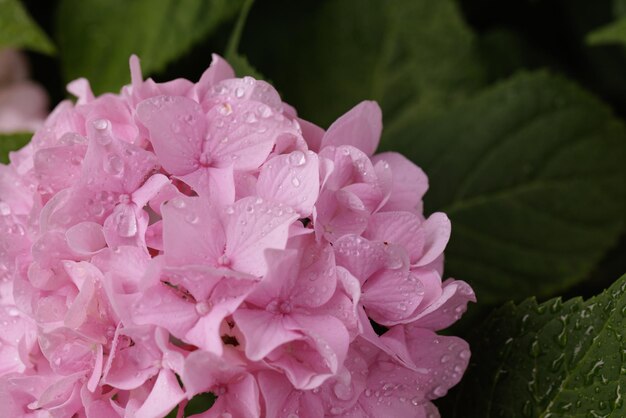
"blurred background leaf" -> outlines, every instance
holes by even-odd
[[[235,26],[229,38],[225,53],[225,58],[233,68],[238,77],[251,76],[257,79],[263,79],[264,77],[253,67],[245,56],[240,54],[238,51],[242,33],[246,23],[248,15],[253,4],[254,4],[254,0],[245,0],[243,6],[242,6]]]
[[[365,98],[377,100],[382,104],[386,123],[402,116],[408,104],[418,107],[426,113],[458,101],[482,84],[482,68],[476,58],[473,33],[465,26],[452,0],[420,1],[337,0],[307,3],[286,1],[272,2],[273,6],[264,8],[262,1],[254,8],[243,36],[241,49],[260,70],[271,78],[287,100],[296,106],[302,116],[326,127],[341,114]]]
[[[96,94],[108,91],[119,91],[120,87],[129,82],[128,57],[134,53],[140,57],[144,74],[162,71],[167,64],[185,54],[196,43],[208,36],[222,24],[234,17],[243,2],[236,0],[165,0],[161,1],[143,0],[96,0],[87,2],[80,0],[61,0],[58,8],[57,36],[65,81],[70,81],[78,77],[88,77]]]
[[[622,124],[599,101],[565,80],[543,73],[522,74],[488,89],[466,102],[425,122],[417,116],[387,129],[385,148],[404,152],[428,173],[431,186],[425,200],[427,212],[445,211],[452,220],[452,239],[446,251],[446,274],[471,282],[481,303],[498,304],[511,299],[519,300],[529,296],[545,297],[561,291],[586,278],[596,264],[615,243],[624,226],[625,197],[623,189],[626,172],[626,132]]]
[[[54,46],[47,36],[38,26],[29,15],[19,0],[0,0],[0,48],[4,48],[8,47],[29,49],[35,51],[47,54],[52,54],[56,51]]]
[[[13,133],[9,134],[0,134],[0,163],[5,164],[9,162],[8,156],[9,152],[17,150],[21,148],[29,142],[33,134],[31,133]]]

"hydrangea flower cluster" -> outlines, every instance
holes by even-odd
[[[422,198],[429,184],[421,169],[397,153],[375,154],[382,128],[381,111],[375,102],[362,102],[337,120],[326,131],[298,117],[268,83],[248,77],[238,78],[224,60],[217,56],[197,83],[182,79],[160,84],[142,78],[137,57],[131,57],[132,82],[119,93],[94,97],[86,79],[74,80],[67,89],[79,99],[61,103],[25,148],[11,154],[11,164],[0,166],[0,306],[3,332],[0,336],[0,400],[6,417],[164,417],[178,406],[179,418],[188,400],[209,391],[218,398],[201,417],[433,417],[439,415],[431,400],[442,396],[461,379],[470,355],[468,344],[459,338],[435,334],[458,319],[475,295],[465,282],[449,279],[442,283],[443,252],[450,234],[450,222],[443,213],[422,216]]]

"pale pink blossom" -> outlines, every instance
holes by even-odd
[[[28,79],[29,73],[28,64],[25,56],[17,50],[3,48],[0,52],[0,132],[4,133],[21,132],[32,132],[41,126],[47,114],[48,98],[42,87]]]

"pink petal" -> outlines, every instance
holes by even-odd
[[[252,101],[224,103],[213,106],[208,112],[207,118],[213,122],[208,126],[207,142],[208,149],[207,154],[211,165],[221,167],[232,164],[235,170],[255,170],[266,160],[279,136],[285,134],[299,135],[289,120],[285,118],[279,113],[272,111],[269,106]]]
[[[300,270],[297,274],[298,279],[295,281],[294,286],[290,293],[294,304],[309,307],[317,307],[323,305],[334,295],[337,283],[334,253],[332,247],[328,246],[323,246],[311,245],[303,250],[302,260]]]
[[[395,270],[386,270],[373,276],[364,283],[363,288],[363,295],[361,300],[367,311],[369,316],[375,321],[383,325],[392,325],[403,321],[416,309],[420,302],[424,292],[422,283],[411,273],[407,271]]]
[[[315,418],[324,416],[324,409],[320,397],[312,392],[295,390],[289,381],[283,375],[273,371],[263,371],[258,374],[257,380],[265,402],[265,413],[268,418],[280,418],[287,417],[291,414],[296,414],[301,418]]]
[[[94,95],[91,88],[89,81],[86,79],[81,77],[68,83],[67,87],[67,91],[73,95],[78,98],[77,104],[81,104],[88,103],[94,100]]]
[[[192,100],[181,96],[158,96],[141,102],[137,108],[137,116],[139,120],[148,130],[150,134],[150,140],[161,163],[166,170],[175,175],[185,175],[195,170],[198,166],[197,162],[201,153],[207,127],[206,118],[200,105]]]
[[[178,382],[175,375],[172,371],[166,369],[162,369],[157,378],[153,388],[149,395],[141,407],[134,414],[134,418],[150,418],[164,416],[169,412],[180,402],[186,397]]]
[[[430,400],[444,396],[448,390],[459,382],[468,364],[470,357],[469,346],[465,341],[457,337],[441,336],[427,329],[414,328],[406,331],[406,352],[410,354],[412,363],[423,369],[413,373],[412,380],[415,384],[411,385],[419,390],[418,396]],[[387,376],[391,373],[383,367],[376,367],[369,376],[371,381]],[[383,334],[382,340],[388,338]],[[382,362],[379,366],[385,366]]]
[[[213,265],[223,253],[225,242],[225,236],[222,225],[214,209],[199,197],[176,197],[161,207],[163,218],[163,236],[165,255],[169,265],[202,264]]]
[[[207,93],[213,87],[221,81],[226,79],[235,78],[235,73],[231,66],[220,56],[216,54],[212,54],[212,60],[208,69],[204,71],[199,81],[195,84],[194,88],[196,97],[200,103],[204,99]]]
[[[180,339],[184,338],[186,333],[194,326],[198,319],[198,314],[193,303],[190,303],[177,296],[174,291],[169,289],[167,285],[160,283],[142,293],[142,297],[135,303],[132,316],[135,323],[140,325],[145,324],[157,325],[166,328],[175,336]]]
[[[349,341],[349,335],[341,321],[332,316],[310,316],[296,313],[292,315],[293,321],[284,321],[287,328],[294,330],[298,330],[308,337],[305,339],[292,341],[277,348],[267,355],[267,361],[272,365],[279,368],[284,372],[295,387],[302,390],[312,389],[317,387],[330,377],[336,374],[340,366],[344,362]]]
[[[449,240],[451,232],[451,225],[447,216],[443,213],[438,212],[432,214],[421,226],[425,238],[424,251],[420,260],[414,266],[424,266],[436,260],[443,252]]]
[[[244,308],[240,308],[234,312],[233,317],[238,326],[245,337],[245,351],[248,358],[253,361],[257,361],[263,358],[274,349],[285,343],[303,338],[301,333],[286,329],[282,319],[278,316],[269,312]]]
[[[156,174],[148,178],[145,183],[132,194],[132,201],[136,204],[138,208],[143,208],[165,187],[170,184],[170,180],[162,174]]]
[[[103,347],[100,343],[95,350],[97,350],[96,355],[95,363],[92,374],[89,378],[87,383],[87,387],[89,391],[94,392],[96,389],[101,377],[103,365]]]
[[[323,137],[324,137],[325,133],[323,129],[312,123],[303,119],[297,118],[298,122],[300,125],[302,132],[302,134],[309,148],[313,151],[317,153],[320,151]]]
[[[186,175],[178,177],[192,188],[199,196],[209,198],[214,202],[223,205],[233,204],[235,197],[235,188],[233,168],[230,164],[229,166],[223,168],[207,167],[202,167],[195,171]]]
[[[397,244],[405,248],[409,255],[411,262],[417,262],[422,255],[425,242],[425,236],[420,228],[421,222],[418,216],[410,212],[380,212],[371,216],[368,221],[368,227],[364,234],[365,237],[374,240]]]
[[[282,102],[278,93],[272,85],[262,80],[257,80],[251,77],[245,77],[241,78],[233,78],[221,81],[213,88],[211,92],[202,103],[206,109],[224,102],[255,102],[256,105],[262,104],[270,107],[275,110],[280,110],[282,107]]]
[[[254,377],[249,374],[245,374],[244,376],[229,384],[227,393],[217,400],[215,406],[209,409],[207,417],[223,418],[225,413],[230,413],[233,417],[250,418],[260,417],[261,412],[259,390],[258,386]]]
[[[257,194],[263,198],[290,206],[299,213],[301,217],[306,217],[311,214],[319,193],[319,165],[317,155],[311,151],[305,152],[297,150],[287,155],[280,155],[268,161],[261,169],[257,184]]]
[[[382,130],[382,113],[377,103],[372,101],[363,101],[338,119],[329,127],[322,141],[322,148],[329,146],[350,145],[354,146],[360,149],[368,155],[372,155],[377,148]]]
[[[422,198],[428,189],[428,178],[420,168],[399,153],[389,152],[374,155],[371,162],[376,163],[384,161],[390,165],[392,172],[392,181],[391,194],[389,199],[383,208],[386,211],[410,211],[417,210],[421,211],[422,203]]]
[[[383,242],[370,241],[357,235],[349,234],[351,235],[345,235],[337,240],[334,244],[335,253],[337,264],[343,266],[353,275],[363,283],[366,279],[386,265],[386,255],[385,246]]]
[[[89,143],[82,166],[81,183],[89,189],[124,194],[131,194],[144,182],[146,177],[158,166],[158,160],[154,154],[139,147],[119,139],[113,134],[111,122],[105,119],[97,119],[88,124],[88,133]]]
[[[226,233],[227,239],[225,255],[230,261],[233,269],[260,277],[264,275],[267,270],[267,262],[265,258],[265,250],[270,248],[277,249],[285,249],[290,225],[299,217],[291,208],[265,201],[260,198],[249,197],[236,202],[232,209],[233,213],[228,215],[226,226]]]
[[[86,141],[84,144],[66,145],[40,149],[34,153],[33,167],[40,184],[42,187],[56,192],[73,185],[78,179],[81,173],[81,165],[87,149]]]
[[[417,327],[438,330],[446,328],[458,320],[466,310],[468,301],[476,302],[476,298],[474,292],[468,284],[462,281],[448,279],[443,286],[443,291],[440,297],[423,310],[419,310],[411,318],[414,322],[410,325]]]
[[[73,226],[67,230],[65,235],[69,248],[76,253],[80,255],[93,255],[104,248],[106,245],[102,227],[100,224],[93,222],[82,222]]]
[[[146,331],[152,329],[152,327],[135,327],[119,333],[114,341],[115,346],[109,355],[114,357],[110,364],[107,364],[108,368],[103,376],[102,383],[110,385],[123,390],[132,390],[137,388],[144,384],[148,378],[156,375],[159,371],[158,365],[160,360],[158,349],[154,346],[154,341]],[[130,340],[139,342],[130,346]]]

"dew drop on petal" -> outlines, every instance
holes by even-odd
[[[0,215],[5,216],[7,216],[11,214],[11,209],[7,203],[0,201]]]
[[[104,167],[105,171],[110,174],[115,175],[119,175],[123,173],[124,169],[124,163],[122,159],[117,155],[113,154],[109,154],[105,162]]]
[[[306,163],[306,157],[304,153],[302,151],[296,150],[291,153],[288,158],[289,164],[293,166],[301,166]]]
[[[183,199],[176,197],[178,198],[174,198],[171,202],[174,207],[180,209],[182,209],[186,207],[186,205]]]
[[[270,107],[264,104],[261,104],[258,109],[258,111],[261,117],[264,118],[269,118],[272,114],[273,113]]]
[[[197,224],[199,219],[195,212],[189,212],[185,217],[186,222],[190,223],[191,224]]]
[[[109,124],[108,120],[104,119],[97,119],[99,120],[95,120],[93,123],[94,128],[99,131],[103,131],[107,129],[109,125]]]

